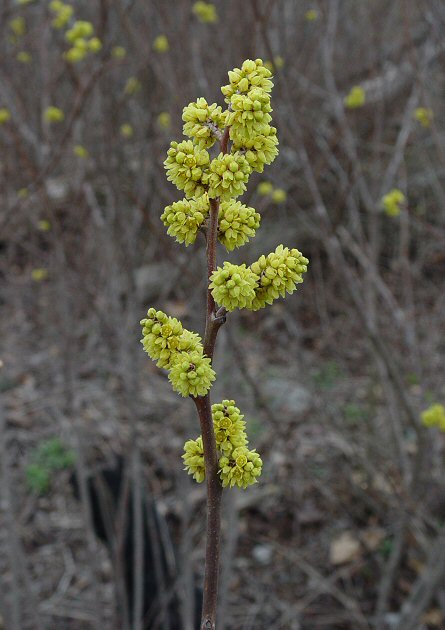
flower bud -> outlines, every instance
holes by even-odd
[[[182,459],[184,460],[185,470],[199,483],[203,482],[205,478],[205,473],[204,454],[202,438],[200,435],[196,440],[188,440],[184,446],[184,455],[182,455]]]
[[[187,246],[195,242],[199,230],[202,226],[209,213],[209,202],[207,196],[204,195],[198,199],[184,200],[176,202],[165,208],[164,212],[161,216],[161,220],[168,229],[167,233],[181,243],[183,243]]]
[[[267,257],[263,255],[260,259],[251,265],[250,268],[259,279],[255,292],[255,296],[250,307],[251,309],[255,311],[269,304],[281,296],[282,298],[287,293],[291,294],[296,288],[297,284],[303,282],[302,274],[307,271],[308,259],[303,256],[296,248],[290,250],[282,245],[279,245],[274,252],[270,253]]]
[[[211,366],[211,360],[203,354],[203,350],[195,350],[190,352],[183,352],[177,355],[169,374],[169,379],[172,385],[173,389],[184,397],[191,396],[196,397],[206,395],[216,377],[215,373]]]
[[[260,224],[260,215],[254,209],[243,204],[237,201],[229,201],[220,203],[218,223],[218,237],[220,242],[230,251],[245,244],[254,235]]]
[[[167,172],[167,179],[176,185],[179,190],[184,190],[185,194],[187,198],[198,197],[202,196],[206,191],[205,185],[208,183],[208,174],[207,170],[210,162],[209,154],[205,149],[201,149],[190,140],[179,143],[175,142],[171,142],[164,165]]]
[[[237,308],[250,308],[255,297],[255,290],[258,285],[259,276],[244,264],[240,265],[235,265],[225,260],[223,268],[219,267],[213,273],[210,278],[211,282],[209,286],[212,292],[212,296],[218,304],[225,307],[227,311],[231,311]]]
[[[245,445],[234,449],[229,456],[224,456],[220,458],[219,463],[220,468],[219,473],[223,487],[230,487],[237,486],[244,489],[257,482],[257,478],[261,475],[262,469],[262,461],[258,453],[254,450],[250,451]]]

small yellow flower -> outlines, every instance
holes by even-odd
[[[46,122],[51,123],[56,123],[64,121],[64,115],[63,111],[59,108],[55,106],[48,106],[44,113],[44,118]]]
[[[142,86],[140,81],[135,76],[131,76],[127,81],[125,87],[124,92],[129,95],[133,95],[139,92],[140,91]]]
[[[75,145],[73,149],[73,151],[74,155],[80,158],[85,158],[89,157],[89,153],[87,149],[81,145]]]
[[[415,109],[414,115],[415,119],[425,128],[430,127],[434,116],[432,109],[423,107],[420,107]]]
[[[126,50],[124,47],[120,46],[115,46],[112,50],[112,56],[117,59],[122,59],[126,57]]]
[[[313,9],[309,9],[311,10],[306,11],[305,16],[304,16],[306,21],[311,22],[316,21],[318,18],[318,14],[317,10]]]
[[[69,63],[77,63],[81,61],[86,57],[87,53],[84,49],[83,51],[80,47],[72,47],[65,52],[64,55],[65,60]]]
[[[163,128],[164,129],[169,129],[171,125],[171,115],[167,112],[162,112],[158,115],[157,119],[159,126]]]
[[[153,43],[153,48],[156,52],[161,53],[163,53],[168,52],[169,48],[170,48],[168,39],[165,35],[161,34],[156,37]]]
[[[47,279],[48,275],[48,271],[46,269],[42,268],[36,268],[31,271],[31,276],[34,281],[39,282],[43,281],[43,280]]]
[[[401,206],[405,201],[405,197],[403,193],[398,189],[393,189],[382,197],[382,204],[385,211],[388,216],[393,217],[399,216],[401,211]]]
[[[214,23],[218,21],[218,17],[215,5],[211,3],[206,2],[202,1],[198,1],[193,4],[193,12],[200,22],[205,23]]]
[[[9,22],[9,26],[13,33],[18,37],[20,37],[24,35],[26,31],[26,24],[25,19],[21,16],[20,16],[13,19]]]
[[[11,119],[11,115],[8,109],[4,108],[0,108],[0,125],[4,124],[7,122]]]
[[[445,409],[444,405],[435,403],[421,413],[421,417],[423,425],[427,427],[438,427],[440,430],[445,432]]]
[[[39,230],[43,232],[47,232],[51,230],[51,222],[45,219],[41,219],[43,220],[39,220],[37,225]]]
[[[272,193],[273,189],[273,186],[271,182],[267,181],[264,181],[260,182],[257,188],[257,190],[258,194],[262,196],[266,196]]]
[[[97,37],[92,37],[88,42],[88,48],[92,53],[96,53],[100,51],[102,47],[102,43],[100,39]]]
[[[282,189],[278,188],[277,188],[273,190],[272,196],[272,200],[273,202],[278,204],[283,203],[286,201],[287,195],[286,191]]]
[[[365,104],[366,98],[366,94],[364,89],[360,86],[353,86],[350,91],[348,95],[344,99],[344,103],[346,108],[353,109],[361,107]]]
[[[31,54],[25,51],[21,51],[17,53],[16,58],[20,63],[29,63],[32,59],[32,58]]]
[[[120,130],[121,135],[125,138],[130,138],[133,136],[134,130],[133,132],[133,128],[129,123],[125,123],[121,125]]]

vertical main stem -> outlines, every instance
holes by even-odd
[[[205,568],[202,614],[200,630],[216,630],[216,617],[220,551],[220,538],[222,486],[218,477],[218,459],[211,412],[210,398],[208,394],[194,399],[198,411],[201,427],[204,451],[207,492],[207,516],[206,539]]]
[[[202,612],[200,630],[216,630],[216,620],[220,551],[221,508],[222,488],[218,475],[218,457],[211,410],[210,395],[193,398],[199,415],[203,444],[205,471],[207,490],[207,515],[206,538],[205,569]],[[220,309],[217,314],[215,304],[210,288],[210,277],[216,268],[216,251],[218,232],[219,199],[210,199],[210,213],[207,231],[207,245],[206,249],[208,285],[207,294],[206,319],[204,341],[204,352],[212,361],[217,333],[220,327],[225,320],[225,309]],[[226,128],[221,141],[221,152],[227,153],[230,128]]]

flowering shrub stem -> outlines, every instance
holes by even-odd
[[[207,515],[205,569],[201,626],[201,630],[216,630],[216,616],[219,568],[220,548],[221,510],[222,487],[218,477],[218,459],[212,417],[209,393],[205,396],[194,398],[199,417],[204,450],[205,469],[207,489]]]
[[[221,509],[222,487],[218,475],[219,466],[209,393],[206,396],[193,398],[198,412],[203,443],[206,480],[207,488],[207,515],[205,569],[201,626],[201,630],[214,630],[216,626],[216,617],[220,550]],[[216,339],[219,328],[225,321],[225,311],[223,307],[216,313],[215,303],[210,287],[207,291],[207,308],[204,341],[204,352],[212,361]],[[211,199],[210,204],[210,211],[209,222],[206,236],[207,242],[206,246],[208,283],[210,286],[210,277],[216,268],[216,253],[218,226],[219,199]],[[229,129],[227,128],[221,141],[221,152],[227,153]]]
[[[262,471],[263,461],[255,449],[250,449],[244,416],[233,399],[227,398],[211,406],[209,391],[216,377],[212,363],[217,334],[229,311],[244,308],[255,311],[294,291],[307,269],[308,260],[296,249],[278,245],[275,250],[249,265],[238,265],[225,261],[222,268],[216,266],[216,250],[218,241],[229,251],[241,246],[254,236],[260,224],[260,213],[236,200],[245,191],[250,175],[255,171],[262,173],[265,165],[271,164],[278,153],[276,129],[269,124],[271,120],[270,92],[273,86],[270,70],[266,68],[261,59],[245,61],[241,67],[229,72],[229,84],[221,88],[228,106],[224,111],[215,103],[209,104],[203,96],[183,109],[183,131],[188,140],[171,142],[164,163],[168,178],[186,197],[166,207],[161,217],[169,235],[188,246],[194,243],[200,230],[206,238],[207,277],[208,281],[204,340],[196,333],[185,328],[180,321],[153,307],[149,308],[145,319],[141,320],[144,349],[160,368],[166,369],[173,389],[183,397],[191,396],[197,408],[202,434],[185,442],[182,458],[187,471],[197,483],[207,482],[207,531],[204,588],[201,630],[216,630],[216,617],[220,548],[221,502],[223,488],[247,488],[257,482]],[[216,144],[219,153],[212,160],[209,151]]]

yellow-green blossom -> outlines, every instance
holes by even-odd
[[[276,128],[268,125],[263,128],[263,133],[255,136],[250,140],[239,143],[235,141],[232,150],[242,150],[251,169],[262,174],[265,165],[271,164],[275,159],[278,154],[278,139],[276,133]]]
[[[311,10],[306,11],[305,16],[304,16],[306,21],[311,22],[312,22],[318,19],[318,14],[317,10],[313,9],[309,9]]]
[[[114,46],[111,52],[112,57],[113,57],[117,59],[122,59],[126,57],[126,50],[124,47],[120,46]]]
[[[96,53],[101,50],[102,46],[102,44],[101,40],[97,37],[92,37],[88,42],[88,48],[90,52],[95,53]]]
[[[137,77],[133,76],[131,76],[127,81],[124,90],[125,94],[132,95],[136,94],[140,91],[142,86],[141,83]]]
[[[188,440],[184,446],[184,453],[182,457],[185,466],[184,470],[186,470],[198,483],[202,483],[205,479],[205,471],[204,454],[202,438],[200,435],[196,440]]]
[[[173,363],[183,351],[194,351],[203,352],[201,338],[195,333],[184,329],[180,321],[173,317],[169,317],[163,312],[150,307],[147,313],[147,318],[141,320],[142,331],[143,337],[141,342],[148,355],[155,361],[157,361],[157,366],[166,369],[170,369]]]
[[[120,134],[125,138],[131,138],[133,135],[134,131],[132,126],[128,123],[125,123],[121,125],[120,130]]]
[[[425,128],[430,127],[434,116],[432,108],[420,107],[415,109],[414,116],[417,121]]]
[[[16,37],[20,37],[24,35],[26,31],[26,24],[25,19],[21,16],[19,16],[9,21],[9,27]]]
[[[16,56],[16,59],[21,63],[29,63],[32,59],[32,58],[31,54],[25,51],[19,51]]]
[[[214,426],[215,436],[217,447],[225,456],[230,455],[235,448],[247,445],[247,437],[245,429],[246,424],[241,413],[239,408],[235,406],[235,400],[223,400],[222,403],[212,404],[212,415]]]
[[[164,165],[167,172],[167,179],[173,183],[180,190],[184,190],[185,194],[187,198],[198,197],[202,196],[206,191],[209,177],[208,170],[210,159],[208,152],[195,145],[190,140],[181,142],[171,142]]]
[[[239,247],[245,244],[254,235],[260,224],[260,215],[252,208],[245,205],[238,201],[231,200],[220,204],[218,222],[218,237],[220,242],[225,246],[228,251],[232,251],[235,247]]]
[[[257,286],[255,290],[255,296],[249,308],[255,311],[266,306],[281,296],[284,297],[286,293],[291,294],[296,289],[296,285],[303,282],[302,274],[307,271],[308,259],[303,256],[297,249],[290,249],[280,244],[275,251],[266,256],[262,255],[259,260],[252,264],[250,268],[255,275],[259,278]]]
[[[169,113],[167,112],[162,112],[157,116],[157,121],[160,127],[167,130],[171,127],[171,117]]]
[[[5,108],[0,108],[0,125],[7,123],[11,118],[11,114],[9,110]]]
[[[73,152],[75,156],[85,159],[85,158],[89,157],[89,153],[87,149],[81,145],[75,145],[73,149]]]
[[[225,112],[225,122],[226,126],[230,126],[230,138],[239,145],[244,145],[246,142],[254,140],[259,135],[269,135],[268,129],[270,121],[272,120],[270,113],[272,109],[270,105],[270,96],[267,92],[260,88],[254,87],[247,93],[233,95],[230,100],[230,109]]]
[[[264,66],[260,58],[255,60],[247,60],[242,64],[241,68],[235,68],[228,73],[229,79],[229,84],[221,88],[222,92],[226,99],[229,104],[232,96],[237,93],[243,94],[248,92],[254,87],[259,88],[267,92],[272,91],[273,83],[270,79],[272,75],[271,71]]]
[[[87,55],[87,49],[84,50],[78,45],[67,50],[63,55],[65,59],[68,63],[77,63],[83,60]],[[80,42],[75,42],[78,43]]]
[[[205,23],[214,23],[218,21],[218,17],[215,5],[211,3],[199,0],[193,4],[193,12],[200,22]]]
[[[438,427],[440,430],[445,432],[445,409],[444,405],[435,403],[431,405],[428,409],[424,410],[421,414],[422,423],[427,427]]]
[[[37,224],[39,230],[45,232],[50,231],[51,229],[51,225],[50,221],[43,219],[41,220],[39,220]]]
[[[405,204],[405,197],[403,193],[398,189],[393,189],[382,197],[382,204],[385,211],[388,216],[393,217],[400,215],[401,209],[401,205]]]
[[[211,360],[204,355],[202,351],[196,350],[197,351],[183,352],[177,356],[169,373],[169,379],[174,390],[184,397],[191,396],[196,397],[206,395],[215,379],[215,373],[211,366]]]
[[[94,32],[94,28],[91,22],[80,20],[74,22],[73,26],[65,32],[65,38],[69,43],[73,43],[77,40],[87,38],[92,36]]]
[[[277,188],[273,190],[272,197],[272,201],[277,204],[283,203],[286,201],[287,195],[286,191],[282,189],[278,188]]]
[[[210,198],[215,198],[219,197],[222,201],[237,197],[243,193],[246,189],[246,184],[252,170],[244,155],[238,151],[232,154],[226,154],[220,153],[210,164],[210,175],[208,180],[209,188],[208,193]]]
[[[250,308],[255,297],[255,290],[260,277],[244,264],[238,265],[225,261],[223,267],[219,267],[214,271],[210,277],[211,282],[209,286],[212,292],[212,295],[217,304],[225,307],[228,312],[238,308]]]
[[[272,193],[273,189],[273,186],[271,182],[267,181],[263,181],[258,184],[257,190],[258,194],[262,196],[266,196]]]
[[[48,275],[48,273],[47,269],[41,268],[36,268],[31,271],[31,276],[34,281],[39,282],[43,281],[43,280],[47,279]]]
[[[200,98],[195,102],[191,103],[183,109],[182,119],[185,123],[183,127],[183,133],[190,138],[194,139],[201,148],[207,148],[212,146],[217,138],[221,135],[224,124],[221,107],[214,103],[209,105],[205,98]]]
[[[351,89],[348,95],[344,99],[345,107],[349,109],[353,109],[361,107],[365,104],[366,98],[366,94],[364,89],[360,86],[355,86],[351,88]]]
[[[57,29],[63,29],[70,20],[73,14],[73,8],[70,4],[65,4],[60,0],[52,0],[49,4],[49,9],[56,15],[52,21],[52,26]]]
[[[156,52],[160,53],[164,53],[168,51],[170,47],[168,39],[166,35],[160,34],[162,35],[157,36],[154,41],[153,44],[153,48]]]
[[[209,213],[209,202],[207,196],[203,195],[201,198],[189,200],[185,199],[174,203],[166,207],[161,217],[164,224],[168,229],[167,233],[181,243],[183,243],[187,246],[195,242],[198,233]]]
[[[231,455],[221,457],[219,461],[220,471],[219,470],[220,477],[223,487],[230,487],[237,486],[244,489],[256,482],[262,471],[262,461],[258,453],[254,450],[250,451],[246,446],[240,446],[232,451]]]
[[[46,108],[44,114],[44,118],[47,123],[56,123],[64,121],[64,112],[59,108],[55,106],[50,106]]]

